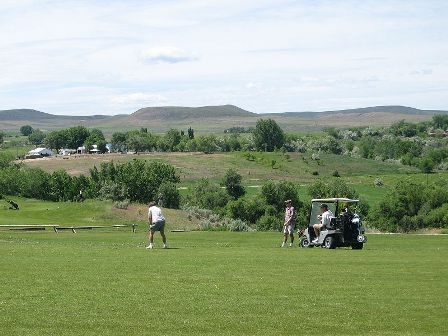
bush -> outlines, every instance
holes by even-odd
[[[179,208],[180,202],[180,195],[178,190],[176,184],[175,184],[171,182],[165,182],[159,187],[158,192],[158,203],[163,207],[176,209]]]
[[[319,172],[317,171],[313,171],[312,174],[314,176],[318,176],[319,174]]]
[[[200,220],[199,226],[199,230],[213,230],[248,231],[254,231],[248,224],[241,220],[237,219],[232,219],[225,217],[221,217],[210,210],[206,209],[202,209],[196,206],[185,206],[181,208],[188,212],[189,218],[193,217]]]
[[[333,177],[340,177],[340,175],[338,171],[336,169],[332,174]]]
[[[268,205],[272,205],[279,213],[283,213],[285,205],[284,202],[289,199],[291,199],[292,203],[296,210],[300,209],[302,206],[302,202],[299,200],[298,191],[295,185],[291,182],[286,181],[276,182],[270,181],[262,186],[262,198]]]
[[[382,179],[380,178],[376,178],[374,182],[374,186],[376,187],[380,187],[384,186],[384,183]]]
[[[281,219],[277,216],[267,215],[263,215],[257,222],[256,224],[257,230],[262,231],[280,231],[283,225],[282,219]]]
[[[189,201],[190,205],[196,205],[201,208],[220,211],[224,209],[230,198],[226,191],[220,188],[218,185],[210,183],[210,181],[206,179],[202,179],[194,186],[190,196]]]
[[[228,216],[234,219],[240,219],[246,222],[255,223],[265,212],[266,204],[258,198],[248,199],[239,198],[241,199],[229,202],[226,207],[226,212]]]
[[[358,198],[358,193],[352,188],[345,183],[344,180],[337,178],[325,179],[327,180],[319,179],[315,180],[312,184],[308,186],[308,192],[311,198],[331,198],[335,197]]]
[[[233,199],[237,199],[244,195],[246,191],[245,190],[243,186],[241,184],[242,177],[238,172],[233,169],[228,169],[222,183],[224,187],[225,187],[227,192]]]
[[[432,185],[426,185],[422,183],[416,183],[412,181],[400,181],[394,187],[379,204],[378,208],[375,212],[371,219],[377,227],[383,230],[406,232],[422,228],[437,228],[448,227],[448,194],[446,181],[441,180]]]
[[[247,223],[241,220],[237,219],[230,219],[226,218],[224,221],[224,223],[226,227],[229,231],[240,232],[247,232],[254,231]]]
[[[253,131],[254,141],[256,149],[262,151],[273,151],[282,147],[285,141],[285,136],[283,131],[274,120],[270,119],[265,120],[259,119]]]
[[[98,198],[103,200],[108,199],[115,201],[121,201],[126,199],[126,197],[127,191],[125,187],[117,183],[110,181],[105,181],[103,182],[102,182],[101,186],[98,192]]]
[[[114,207],[118,209],[122,209],[126,210],[128,207],[130,203],[130,201],[128,200],[124,200],[122,201],[118,201],[114,202]]]

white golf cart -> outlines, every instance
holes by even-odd
[[[338,247],[352,247],[352,249],[362,249],[367,240],[361,219],[356,212],[356,207],[359,200],[344,198],[329,198],[325,199],[312,199],[311,202],[310,218],[308,228],[305,229],[300,239],[300,247],[310,247],[319,246],[331,249]],[[316,237],[313,225],[320,223],[321,207],[325,203],[334,215],[330,220],[330,224],[322,228],[318,237]]]

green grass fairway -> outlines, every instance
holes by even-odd
[[[160,249],[160,236],[156,237],[156,250],[145,250],[146,234],[140,229],[135,235],[128,231],[59,232],[19,232],[1,230],[0,236],[0,329],[3,335],[443,335],[448,329],[447,309],[448,289],[448,236],[390,236],[370,235],[365,249],[358,251],[347,249],[328,250],[322,249],[279,248],[280,233],[191,232],[167,234],[171,249]]]

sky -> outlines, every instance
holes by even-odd
[[[53,114],[76,115],[104,114],[109,115],[133,113],[140,108],[152,106],[198,106],[232,104],[256,113],[279,112],[321,111],[381,105],[402,105],[425,109],[448,109],[448,1],[414,0],[389,1],[385,0],[366,1],[216,0],[126,0],[0,0],[0,109],[30,108]]]

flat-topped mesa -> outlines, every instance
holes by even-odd
[[[219,106],[213,106],[191,107],[172,106],[150,107],[139,109],[130,116],[134,119],[146,120],[157,119],[162,119],[166,120],[175,119],[206,118],[215,117],[213,118],[228,117],[254,117],[258,115],[256,113],[250,112],[233,105],[223,105]]]

